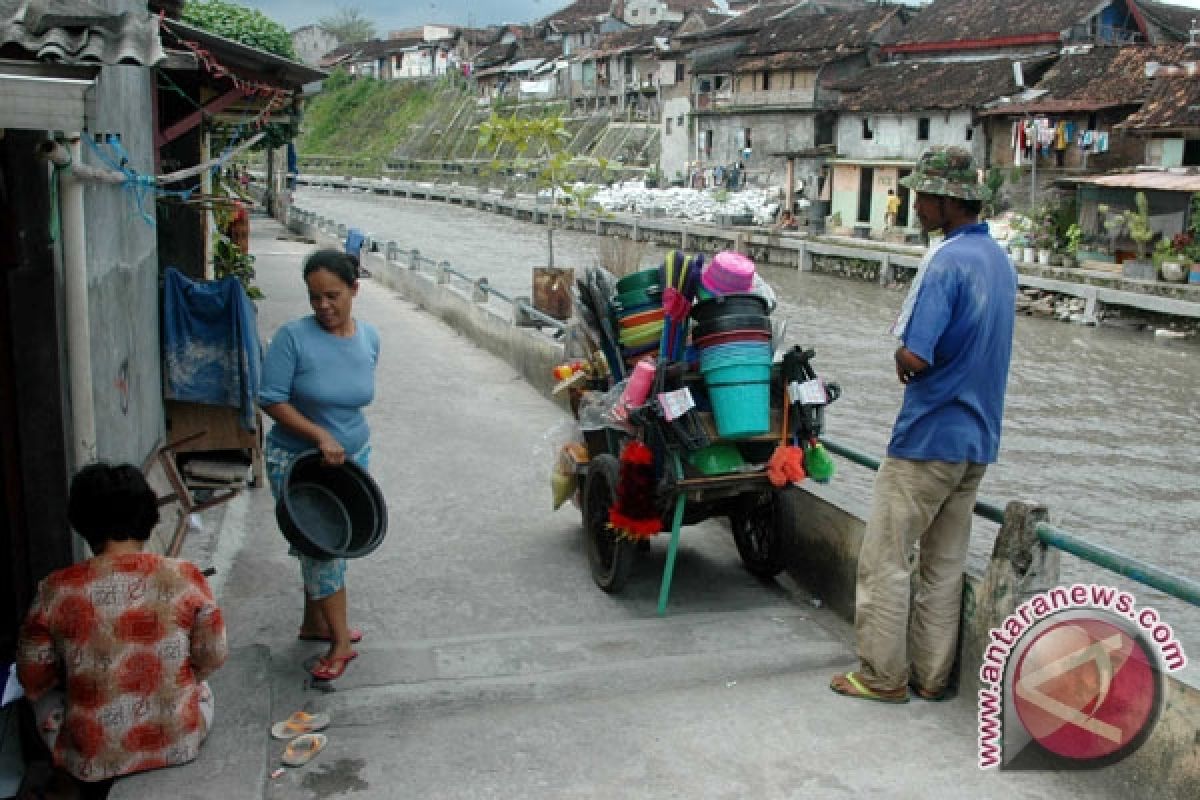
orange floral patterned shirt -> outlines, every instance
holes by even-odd
[[[228,653],[224,621],[206,579],[192,563],[148,553],[96,557],[53,573],[42,582],[22,629],[18,649],[18,675],[27,695],[35,701],[56,688],[66,693],[65,717],[54,748],[55,762],[83,781],[96,781],[193,760],[206,733],[199,707],[202,681],[224,663]]]

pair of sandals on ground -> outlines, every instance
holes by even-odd
[[[350,653],[339,657],[320,656],[308,671],[315,680],[326,682],[336,680],[343,675],[349,662],[358,657],[357,651],[351,651]],[[310,634],[301,630],[296,638],[302,641],[331,642],[329,634]],[[354,645],[362,641],[363,635],[362,629],[350,628],[350,640]]]
[[[331,721],[328,714],[297,711],[287,719],[272,726],[271,731],[272,738],[288,741],[281,759],[282,765],[290,767],[299,767],[305,765],[319,754],[327,746],[328,738],[321,731],[328,727]]]
[[[936,691],[923,688],[912,682],[906,687],[887,690],[870,688],[857,672],[850,671],[843,674],[835,675],[830,683],[831,690],[844,696],[881,702],[898,704],[910,702],[910,689],[913,695],[930,702],[941,702],[949,698],[949,686]]]

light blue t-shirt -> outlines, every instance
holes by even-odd
[[[1008,257],[990,235],[986,223],[962,226],[953,231],[928,266],[903,338],[904,346],[931,365],[907,384],[902,406],[894,425],[887,453],[898,458],[991,464],[997,459],[1015,316],[1016,273]]]
[[[258,399],[262,407],[282,402],[289,403],[308,419],[330,432],[349,454],[361,450],[369,441],[369,429],[363,408],[374,400],[375,371],[380,349],[380,337],[375,327],[356,318],[356,333],[350,337],[340,337],[326,331],[313,315],[283,324],[272,340],[263,363],[262,378]],[[272,444],[294,450],[311,449],[315,444],[275,424],[267,437]]]

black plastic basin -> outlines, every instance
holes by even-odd
[[[286,539],[299,551],[310,557],[321,559],[362,557],[375,550],[386,536],[387,512],[382,492],[367,472],[349,459],[340,466],[327,466],[321,463],[320,452],[313,450],[301,455],[293,464],[285,476],[276,508],[277,522]]]

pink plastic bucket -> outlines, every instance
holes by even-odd
[[[721,251],[702,269],[701,284],[711,292],[718,295],[749,292],[753,285],[755,270],[754,262],[748,257],[733,251]]]

